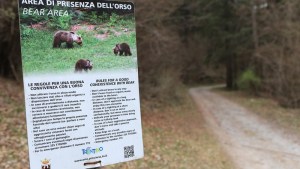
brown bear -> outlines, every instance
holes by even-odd
[[[61,47],[61,43],[66,43],[67,48],[73,48],[73,42],[77,43],[78,45],[82,45],[82,38],[74,32],[70,31],[58,31],[54,34],[53,47],[54,48],[59,48]]]
[[[118,52],[120,56],[122,56],[124,52],[125,56],[129,56],[127,55],[131,56],[132,54],[130,50],[130,46],[126,43],[122,43],[120,44],[116,44],[115,48],[113,50],[114,54],[117,55],[118,55]]]
[[[75,65],[75,72],[82,72],[82,70],[85,70],[87,72],[88,70],[92,70],[93,66],[93,63],[89,60],[81,59],[77,61]]]

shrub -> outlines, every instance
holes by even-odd
[[[93,11],[94,12],[90,12],[92,13],[88,15],[88,19],[90,23],[94,24],[98,24],[100,19],[99,18],[97,12]]]
[[[245,71],[244,71],[239,78],[237,84],[239,88],[239,89],[251,92],[255,92],[256,95],[256,93],[261,84],[261,79],[257,76],[253,70],[249,69]]]
[[[109,26],[115,26],[118,22],[120,20],[120,16],[114,13],[110,16],[110,19],[108,23]]]
[[[20,25],[21,29],[21,37],[22,39],[26,39],[32,37],[32,35],[34,35],[35,30],[25,25],[22,24]]]
[[[52,21],[47,23],[49,24],[47,25],[49,28],[56,29],[56,30],[59,29],[68,30],[70,28],[72,17],[71,15],[67,15],[69,16],[54,17],[50,20]]]

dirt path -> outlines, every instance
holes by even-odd
[[[225,98],[210,91],[211,87],[203,87],[199,88],[193,88],[189,91],[197,106],[203,114],[207,124],[207,127],[213,131],[219,139],[225,150],[231,158],[237,169],[296,169],[300,168],[300,141],[288,135],[273,127],[246,109],[226,99]]]

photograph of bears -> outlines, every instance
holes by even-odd
[[[50,73],[88,73],[102,71],[133,69],[137,69],[136,35],[134,14],[133,10],[124,12],[122,11],[111,11],[99,9],[83,9],[67,8],[69,15],[61,16],[36,15],[33,17],[21,13],[20,18],[21,26],[21,43],[24,75]]]

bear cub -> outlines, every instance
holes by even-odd
[[[122,56],[124,52],[125,56],[129,56],[127,55],[131,56],[132,54],[130,48],[130,46],[126,43],[122,43],[120,44],[116,44],[115,48],[113,50],[114,54],[116,55],[120,54],[118,55]]]
[[[93,63],[89,60],[81,59],[77,61],[75,65],[75,72],[82,72],[82,70],[83,70],[87,72],[88,70],[92,70],[93,66]]]

